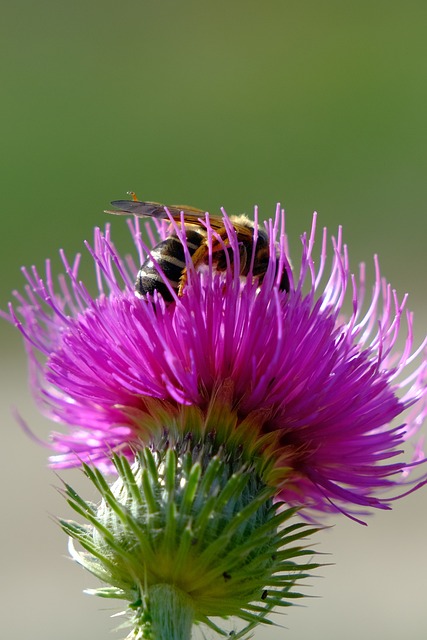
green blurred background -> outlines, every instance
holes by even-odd
[[[124,1],[3,0],[0,20],[1,142],[0,170],[1,252],[0,307],[6,306],[12,289],[22,287],[21,264],[41,266],[45,257],[56,258],[60,246],[72,257],[92,235],[93,226],[105,223],[104,208],[133,188],[141,199],[186,203],[215,212],[223,205],[229,213],[250,212],[257,203],[264,217],[271,216],[278,200],[286,207],[291,246],[298,247],[298,235],[309,226],[314,208],[331,231],[343,224],[353,266],[379,252],[383,273],[401,293],[410,292],[410,307],[416,311],[416,334],[420,339],[426,327],[427,143],[427,2],[215,1]],[[65,538],[49,519],[48,513],[64,513],[65,507],[50,485],[56,480],[45,467],[46,452],[35,445],[15,426],[10,406],[17,405],[39,436],[51,428],[37,413],[28,396],[23,350],[16,332],[4,322],[0,324],[3,450],[1,506],[2,510],[0,604],[5,638],[50,640],[103,639],[116,624],[108,618],[112,606],[79,593],[91,580],[65,559]],[[320,539],[320,547],[336,565],[317,572],[326,578],[314,581],[310,593],[322,598],[305,601],[306,609],[293,609],[280,621],[288,630],[258,630],[255,638],[329,639],[425,639],[427,491],[396,505],[393,513],[374,517],[367,529],[344,520]],[[113,234],[119,246],[129,246],[124,220],[113,218]],[[78,472],[65,474],[75,485]]]

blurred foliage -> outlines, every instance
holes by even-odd
[[[296,246],[298,234],[309,226],[313,209],[320,212],[320,224],[334,229],[341,222],[351,247],[352,265],[379,252],[384,273],[399,288],[424,294],[426,219],[427,122],[426,43],[425,32],[427,5],[423,2],[308,2],[231,0],[132,0],[116,1],[5,0],[0,28],[0,61],[2,96],[1,212],[2,225],[0,306],[6,305],[12,288],[23,286],[19,266],[37,264],[63,247],[70,256],[82,249],[82,240],[91,238],[93,226],[105,224],[104,208],[133,188],[141,199],[192,204],[215,212],[223,204],[229,213],[250,212],[257,203],[264,218],[272,214],[277,200],[287,208],[289,230]],[[123,220],[112,219],[118,246],[127,246],[127,230]]]

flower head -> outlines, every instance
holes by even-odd
[[[253,276],[253,261],[247,277],[241,278],[239,239],[227,214],[223,213],[227,239],[222,241],[229,268],[216,270],[211,245],[219,239],[207,216],[201,223],[206,229],[208,258],[202,267],[195,269],[184,233],[178,224],[172,223],[183,247],[188,271],[182,296],[172,291],[173,303],[168,305],[157,293],[148,301],[134,296],[134,280],[138,267],[133,258],[121,258],[112,243],[108,224],[104,234],[97,228],[93,247],[87,245],[97,269],[98,294],[94,299],[78,278],[79,257],[70,265],[62,253],[66,274],[55,288],[48,261],[45,276],[23,270],[28,282],[25,296],[17,295],[17,308],[10,307],[9,318],[22,332],[29,354],[32,388],[46,415],[68,426],[67,434],[53,432],[54,466],[67,467],[87,461],[109,465],[112,450],[132,456],[133,446],[153,443],[167,431],[179,437],[189,433],[215,433],[219,441],[231,441],[251,456],[275,461],[266,481],[276,487],[276,496],[291,505],[304,506],[320,511],[362,512],[371,507],[388,508],[394,489],[409,481],[408,471],[421,462],[418,444],[409,463],[402,458],[402,445],[419,430],[427,411],[427,361],[421,348],[412,349],[412,315],[406,311],[406,296],[402,300],[381,277],[377,259],[372,293],[367,293],[364,266],[353,276],[341,232],[333,239],[330,265],[327,259],[328,237],[324,229],[318,265],[314,261],[315,216],[310,234],[302,236],[302,254],[299,269],[291,267],[283,215],[278,207],[274,221],[266,223],[271,258],[261,286]],[[129,221],[140,263],[149,255],[136,221]],[[153,245],[166,236],[165,225],[158,223]],[[289,292],[279,288],[284,270],[289,278]],[[410,487],[427,482],[425,471]]]

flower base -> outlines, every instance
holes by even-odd
[[[251,465],[227,453],[227,448],[213,445],[214,438],[208,436],[206,441],[195,443],[190,439],[173,446],[166,444],[162,451],[145,448],[136,453],[134,465],[130,465],[126,457],[111,456],[119,478],[110,486],[98,469],[84,465],[84,472],[100,492],[102,500],[98,507],[87,503],[66,484],[64,493],[71,507],[88,521],[86,526],[60,519],[61,527],[85,549],[79,552],[71,545],[73,558],[109,586],[89,591],[97,595],[128,600],[129,623],[133,629],[128,639],[170,640],[190,638],[192,625],[202,623],[221,633],[225,633],[212,620],[212,616],[226,619],[235,616],[245,623],[244,629],[234,634],[236,639],[261,622],[268,622],[267,616],[275,606],[287,606],[301,594],[294,590],[298,582],[319,564],[311,562],[297,564],[296,560],[314,553],[301,545],[300,540],[316,530],[300,522],[288,523],[296,511],[273,502],[274,489],[267,487],[257,473],[256,462]]]

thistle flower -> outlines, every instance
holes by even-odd
[[[274,606],[286,606],[300,595],[295,589],[317,564],[300,558],[312,553],[299,541],[316,530],[303,523],[288,523],[297,509],[306,516],[341,511],[353,518],[371,508],[389,508],[391,500],[427,483],[420,442],[415,441],[412,459],[404,460],[403,445],[419,431],[427,411],[427,361],[423,345],[413,350],[412,315],[405,311],[406,295],[402,300],[381,277],[377,259],[371,296],[366,295],[365,268],[361,265],[358,276],[352,275],[341,231],[332,240],[332,258],[327,272],[327,232],[323,232],[318,267],[313,257],[316,217],[309,235],[303,235],[299,270],[291,267],[283,213],[278,206],[274,220],[265,224],[269,245],[268,267],[261,284],[255,276],[254,253],[241,278],[241,249],[235,228],[223,211],[226,237],[219,237],[208,215],[199,223],[206,228],[208,260],[195,268],[184,230],[170,218],[186,261],[186,282],[179,296],[151,251],[143,242],[137,218],[128,222],[139,258],[121,257],[112,243],[108,224],[104,233],[96,228],[94,246],[87,245],[96,267],[98,295],[94,298],[78,277],[80,255],[70,264],[61,251],[66,273],[55,286],[48,260],[44,278],[35,270],[23,270],[27,281],[24,295],[15,292],[17,303],[4,316],[21,330],[29,357],[31,388],[44,414],[69,428],[52,434],[52,467],[81,466],[100,493],[100,505],[91,505],[65,484],[64,497],[87,524],[59,520],[62,527],[84,550],[71,547],[72,557],[109,586],[92,591],[98,595],[125,599],[132,630],[128,639],[189,638],[193,622],[201,622],[224,634],[211,617],[239,616],[247,625],[235,638],[264,621]],[[170,305],[157,291],[141,300],[134,292],[135,272],[148,255],[169,290]],[[216,269],[212,247],[222,243],[226,269]],[[152,246],[167,236],[166,225],[156,222],[157,236],[151,232]],[[110,487],[102,472],[114,470],[118,478]]]
[[[318,266],[312,255],[316,232],[316,216],[309,235],[303,235],[299,270],[291,267],[283,214],[278,206],[274,221],[266,224],[270,245],[270,262],[261,287],[253,277],[239,278],[239,246],[235,231],[224,211],[231,265],[224,273],[214,270],[212,256],[204,269],[194,269],[183,231],[173,223],[184,248],[187,265],[187,284],[181,298],[172,291],[174,302],[168,306],[157,294],[150,303],[134,296],[134,281],[138,266],[132,257],[121,258],[112,243],[108,224],[104,233],[96,228],[93,248],[86,244],[96,266],[98,294],[94,299],[78,277],[79,255],[71,265],[61,251],[66,273],[55,286],[48,260],[44,278],[35,269],[23,271],[28,283],[23,296],[15,292],[16,310],[11,304],[8,319],[22,331],[29,356],[31,387],[44,414],[69,428],[67,433],[52,433],[52,465],[58,468],[80,465],[83,460],[107,468],[113,451],[133,457],[133,447],[156,443],[166,430],[176,437],[215,432],[219,443],[232,439],[251,461],[255,455],[275,462],[265,481],[276,489],[276,497],[290,505],[322,512],[364,513],[372,507],[388,509],[392,498],[427,482],[427,473],[408,473],[422,461],[419,443],[414,442],[414,453],[410,461],[403,459],[402,445],[419,430],[427,411],[427,362],[423,345],[413,350],[412,314],[406,311],[406,295],[401,300],[381,276],[377,258],[372,293],[366,293],[365,266],[360,266],[358,276],[352,274],[341,231],[332,240],[332,260],[327,273],[327,233],[324,229]],[[137,218],[129,222],[140,265],[150,252],[142,240]],[[290,280],[289,292],[279,290],[278,284],[285,268]],[[154,245],[167,234],[165,225],[157,223],[157,237],[150,236]],[[204,222],[211,252],[214,233],[207,215]],[[400,356],[397,346],[404,339]]]

